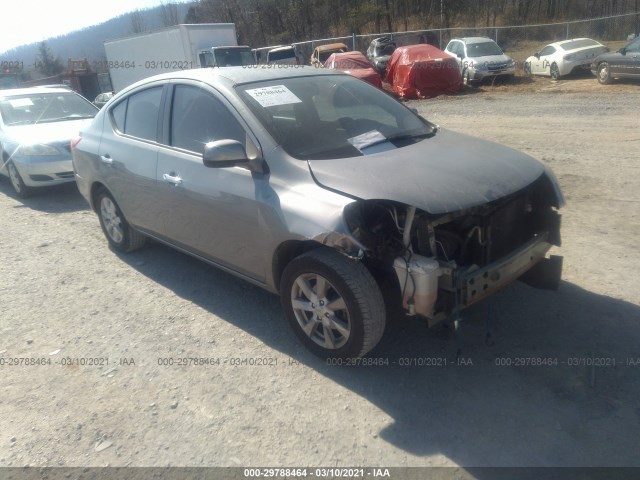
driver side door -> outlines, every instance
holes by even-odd
[[[223,98],[197,84],[174,84],[165,124],[163,145],[159,147],[158,156],[157,182],[164,213],[166,235],[172,243],[193,253],[259,281],[264,281],[266,268],[263,251],[266,235],[260,231],[261,220],[256,192],[266,176],[241,167],[211,168],[204,165],[202,155],[206,143],[217,140],[228,139],[237,140],[250,150],[254,148],[246,130],[231,112],[229,106]]]

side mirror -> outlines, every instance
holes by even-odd
[[[618,54],[619,53],[623,55],[626,55],[627,49],[626,51],[626,47],[622,47],[622,48],[618,50]]]
[[[206,144],[203,153],[203,162],[206,167],[215,168],[224,168],[246,163],[250,161],[247,156],[244,146],[239,142],[235,140],[226,139],[224,140],[213,141]]]
[[[461,59],[464,59],[464,54],[462,53],[457,53],[456,56]]]
[[[535,58],[540,59],[540,52],[536,52],[534,55]]]

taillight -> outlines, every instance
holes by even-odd
[[[83,138],[79,135],[71,139],[70,144],[70,148],[72,149],[76,148],[76,147],[82,139]]]

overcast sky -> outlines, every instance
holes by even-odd
[[[112,0],[101,1],[91,0],[57,0],[53,1],[33,0],[2,0],[1,11],[0,40],[0,52],[25,44],[42,41],[47,38],[57,36],[103,22],[118,15],[138,9],[142,9],[166,3],[184,3],[185,0]]]

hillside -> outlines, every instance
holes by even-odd
[[[96,62],[105,59],[103,41],[132,34],[134,25],[138,19],[137,26],[147,30],[152,30],[164,27],[162,5],[154,8],[139,11],[139,17],[136,18],[136,12],[126,14],[110,19],[103,23],[46,40],[47,45],[55,56],[59,57],[65,66],[68,58],[78,59],[86,57],[90,62]],[[32,68],[38,52],[38,43],[25,45],[0,53],[0,61],[23,62],[25,76],[32,78],[38,78],[42,76]],[[191,4],[187,3],[175,4],[178,22],[182,23]]]

